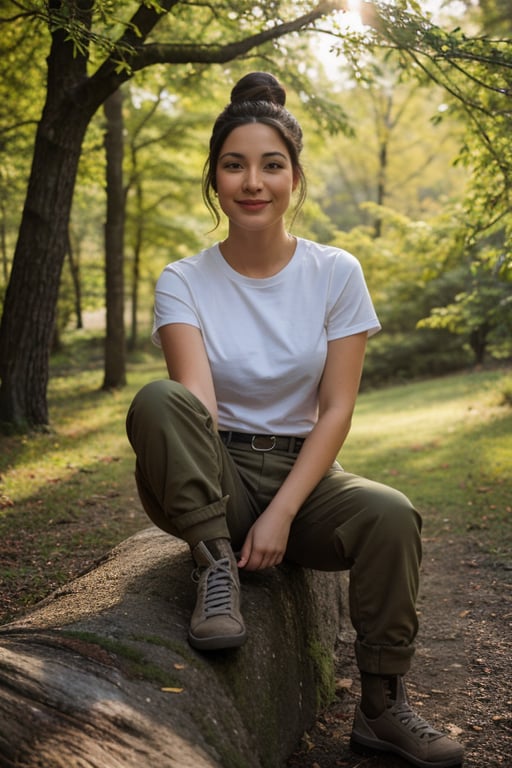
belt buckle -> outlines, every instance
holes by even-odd
[[[251,440],[251,447],[254,451],[261,452],[266,452],[271,451],[275,448],[277,440],[276,436],[258,435],[254,435]]]

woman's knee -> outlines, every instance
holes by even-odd
[[[367,515],[383,537],[391,539],[400,539],[404,541],[419,538],[421,532],[422,522],[420,515],[407,496],[401,492],[391,487],[376,483],[367,491],[364,506]]]
[[[390,516],[391,518],[390,524],[387,529],[387,535],[391,536],[391,528],[394,532],[395,543],[402,548],[408,548],[412,551],[418,551],[418,557],[421,557],[421,535],[422,521],[421,516],[406,496],[400,493],[401,499],[401,503],[396,503]]]
[[[202,438],[206,433],[210,439],[215,432],[211,415],[198,398],[182,384],[168,379],[162,379],[148,383],[136,394],[127,414],[126,429],[129,440],[137,455],[151,443],[157,443],[161,448],[164,444],[168,450],[175,450],[178,444],[182,447],[185,438],[194,443],[194,438]]]
[[[191,394],[181,383],[167,379],[160,379],[148,383],[141,388],[134,397],[127,414],[127,430],[129,435],[137,423],[142,424],[148,429],[153,425],[161,425],[163,420],[166,420],[174,408],[179,407]]]
[[[148,415],[154,413],[161,413],[163,407],[167,405],[169,401],[179,395],[181,390],[185,390],[184,386],[169,379],[159,379],[145,384],[137,393],[133,399],[129,412],[143,412]]]
[[[169,404],[173,397],[177,387],[183,386],[169,380],[164,379],[152,381],[146,384],[139,390],[133,399],[128,411],[126,419],[126,429],[128,437],[133,447],[138,443],[140,437],[154,431],[155,427],[161,426],[166,419],[165,415],[168,410]]]

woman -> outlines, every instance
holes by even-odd
[[[218,224],[220,208],[230,223],[226,239],[194,256],[167,265],[156,286],[154,340],[163,349],[170,380],[151,382],[136,395],[127,418],[128,435],[137,456],[136,477],[142,504],[155,525],[188,542],[196,565],[197,601],[190,623],[189,644],[201,650],[241,646],[246,634],[240,607],[238,571],[271,568],[286,559],[304,567],[326,570],[350,570],[350,613],[357,635],[355,649],[362,682],[362,699],[355,716],[352,746],[399,753],[416,766],[452,767],[461,763],[463,749],[411,712],[402,679],[409,668],[417,626],[415,606],[421,550],[419,516],[405,496],[390,487],[345,472],[335,460],[349,431],[360,380],[367,338],[380,328],[358,261],[347,252],[290,235],[284,221],[295,192],[300,205],[305,196],[305,179],[300,160],[302,133],[296,119],[285,109],[285,91],[268,73],[249,73],[233,88],[230,103],[215,121],[204,176],[203,195]]]

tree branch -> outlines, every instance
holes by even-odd
[[[345,9],[346,0],[323,0],[312,11],[291,21],[282,23],[246,38],[223,45],[215,44],[142,44],[152,28],[148,18],[153,12],[147,8],[139,9],[130,22],[130,26],[137,27],[140,33],[137,37],[127,31],[117,43],[121,46],[126,47],[131,44],[133,49],[127,54],[126,63],[134,72],[151,65],[161,63],[177,64],[186,63],[223,63],[246,53],[250,50],[270,41],[312,25],[315,21],[337,9]],[[179,0],[167,0],[166,6],[172,7]],[[109,66],[107,61],[98,71],[98,76],[105,66]],[[153,19],[153,26],[157,23]]]
[[[512,54],[509,40],[496,40],[485,37],[468,38],[459,31],[447,32],[438,27],[427,19],[379,2],[363,2],[364,22],[392,47],[418,60],[417,56],[424,56],[440,69],[440,63],[445,63],[459,70],[464,77],[487,90],[510,96],[510,89],[501,88],[463,67],[462,63],[481,65],[486,72],[506,72],[512,68]],[[423,68],[427,76],[429,71]]]
[[[169,44],[149,44],[139,48],[130,61],[133,70],[138,70],[151,65],[159,63],[179,64],[184,63],[224,63],[244,54],[257,47],[291,33],[304,29],[313,25],[315,21],[330,13],[334,10],[344,8],[346,3],[342,0],[338,2],[321,2],[309,13],[288,22],[284,22],[243,39],[231,42],[223,45],[215,44],[187,44],[183,45]]]
[[[113,48],[113,52],[103,63],[89,80],[80,86],[80,93],[77,98],[91,100],[99,106],[107,96],[132,77],[133,73],[155,64],[178,64],[189,63],[204,64],[223,63],[244,55],[251,50],[271,41],[313,25],[316,20],[336,10],[345,10],[347,0],[322,0],[313,10],[291,21],[285,22],[242,39],[224,44],[144,44],[145,40],[161,17],[157,11],[145,6],[140,7],[127,25],[125,31]],[[160,5],[167,13],[179,0],[162,0]]]

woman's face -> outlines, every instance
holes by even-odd
[[[219,204],[230,221],[230,225],[254,231],[267,228],[281,223],[290,203],[292,194],[298,183],[298,174],[294,172],[290,156],[286,145],[277,131],[272,127],[262,123],[251,123],[236,128],[229,134],[220,151],[216,169],[216,184]]]

